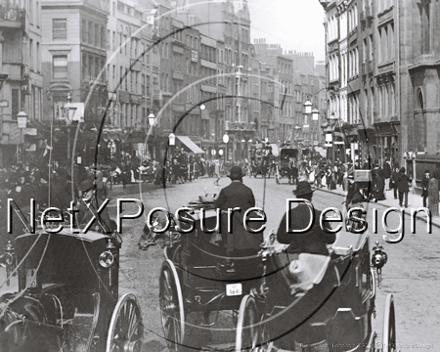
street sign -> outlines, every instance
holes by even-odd
[[[0,108],[9,107],[9,101],[7,100],[0,100]]]

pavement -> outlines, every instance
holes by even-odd
[[[371,203],[375,205],[380,205],[388,208],[393,207],[400,209],[406,213],[404,214],[411,216],[413,211],[418,210],[423,207],[423,200],[420,194],[415,193],[414,190],[411,189],[408,195],[408,207],[402,209],[399,205],[399,200],[394,198],[394,190],[386,190],[385,193],[386,198],[387,199]],[[341,186],[337,186],[336,190],[330,190],[326,188],[320,188],[319,191],[335,194],[345,198],[347,192],[343,190]],[[431,225],[440,228],[440,216],[438,215],[432,214],[431,219]],[[420,211],[416,213],[416,218],[425,222],[429,221],[426,212]],[[440,203],[439,208],[440,210]]]

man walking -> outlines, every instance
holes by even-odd
[[[421,182],[422,190],[422,195],[421,195],[423,199],[423,207],[427,207],[427,203],[428,191],[430,177],[430,173],[429,170],[425,170],[425,175]]]
[[[397,186],[399,197],[399,204],[401,208],[404,200],[405,209],[407,206],[408,208],[408,203],[409,183],[411,182],[410,178],[406,175],[406,171],[405,166],[400,168],[398,177]]]

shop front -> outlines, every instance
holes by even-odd
[[[377,133],[378,151],[378,158],[381,166],[385,160],[389,160],[392,165],[399,162],[401,157],[399,153],[399,139],[400,121],[388,121],[384,122],[378,122],[374,124]]]

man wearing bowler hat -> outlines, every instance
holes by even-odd
[[[287,212],[284,216],[277,231],[277,238],[280,243],[289,244],[287,251],[290,253],[307,253],[325,255],[329,255],[326,244],[332,244],[335,240],[335,234],[326,232],[320,227],[319,222],[321,211],[314,209],[314,221],[309,231],[295,232],[286,232]],[[309,207],[304,203],[300,203],[290,211],[290,216],[289,231],[293,230],[297,231],[307,229],[312,215]],[[313,191],[308,181],[299,181],[294,195],[298,198],[305,199],[311,203],[314,190]]]
[[[104,202],[96,196],[96,186],[92,180],[87,179],[81,182],[79,186],[79,190],[81,193],[81,197],[78,208],[78,216],[77,218],[79,227],[86,226],[94,216],[94,220],[91,229],[107,233],[112,233],[114,230],[114,222],[110,218],[107,209],[105,208],[98,214],[99,209]]]
[[[248,256],[255,255],[258,251],[262,242],[262,234],[249,233],[243,226],[243,216],[247,210],[255,206],[255,200],[253,192],[250,188],[243,184],[243,176],[245,176],[240,166],[233,166],[228,176],[232,181],[230,185],[221,190],[215,204],[218,209],[225,211],[238,207],[242,210],[234,212],[232,227],[233,232],[232,237],[228,235],[227,248],[227,255],[236,256]],[[222,227],[226,226],[226,222],[222,222]],[[224,228],[222,232],[225,233],[227,229]]]

